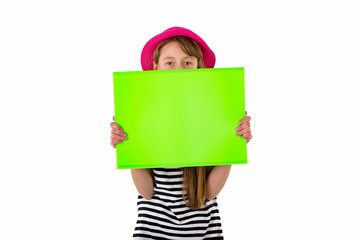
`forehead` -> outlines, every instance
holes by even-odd
[[[160,51],[160,59],[169,58],[175,58],[180,57],[184,58],[184,57],[197,59],[196,58],[185,53],[181,48],[178,42],[174,41],[172,41],[163,46]]]
[[[175,41],[171,41],[173,42],[170,42],[163,46],[160,51],[160,56],[161,54],[172,53],[180,54],[182,53],[183,55],[187,55],[181,48],[179,43]]]

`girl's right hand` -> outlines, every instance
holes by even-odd
[[[111,130],[111,138],[110,136],[111,141],[110,143],[115,149],[117,143],[122,143],[122,141],[127,140],[126,134],[123,130],[117,123],[113,122],[111,122],[110,125],[112,129]],[[115,122],[115,119],[113,115],[113,119]]]

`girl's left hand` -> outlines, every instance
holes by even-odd
[[[251,117],[249,116],[245,116],[239,123],[239,127],[236,128],[237,133],[236,134],[237,136],[241,136],[241,134],[243,138],[247,138],[246,139],[247,144],[252,138],[253,137],[251,133],[250,123]],[[245,111],[245,115],[247,115],[247,111]]]

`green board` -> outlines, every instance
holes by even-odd
[[[247,163],[246,139],[236,135],[236,129],[239,125],[239,121],[245,117],[245,97],[244,68],[211,68],[207,69],[195,69],[113,72],[115,112],[115,122],[120,125],[127,134],[128,139],[116,145],[117,169],[142,168],[154,168],[204,166],[243,164]]]

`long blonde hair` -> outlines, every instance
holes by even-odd
[[[198,167],[183,167],[183,191],[182,196],[185,202],[186,202],[186,206],[192,209],[198,209],[205,203],[207,192],[207,178],[214,166],[202,166]],[[178,42],[181,48],[184,52],[190,56],[196,57],[198,61],[198,68],[204,68],[203,57],[201,49],[197,43],[192,39],[188,37],[184,36],[177,36],[165,40],[160,43],[155,50],[153,56],[154,62],[158,64],[161,48],[170,42],[174,41]],[[154,178],[152,174],[153,179],[155,184]],[[186,197],[189,199],[186,201]]]
[[[214,166],[201,166],[197,167],[182,167],[183,173],[183,190],[182,195],[183,199],[186,204],[186,206],[190,208],[195,210],[200,208],[204,204],[206,200],[207,190],[207,179]],[[154,172],[150,171],[151,176],[153,180],[154,186],[155,188],[155,183]]]

